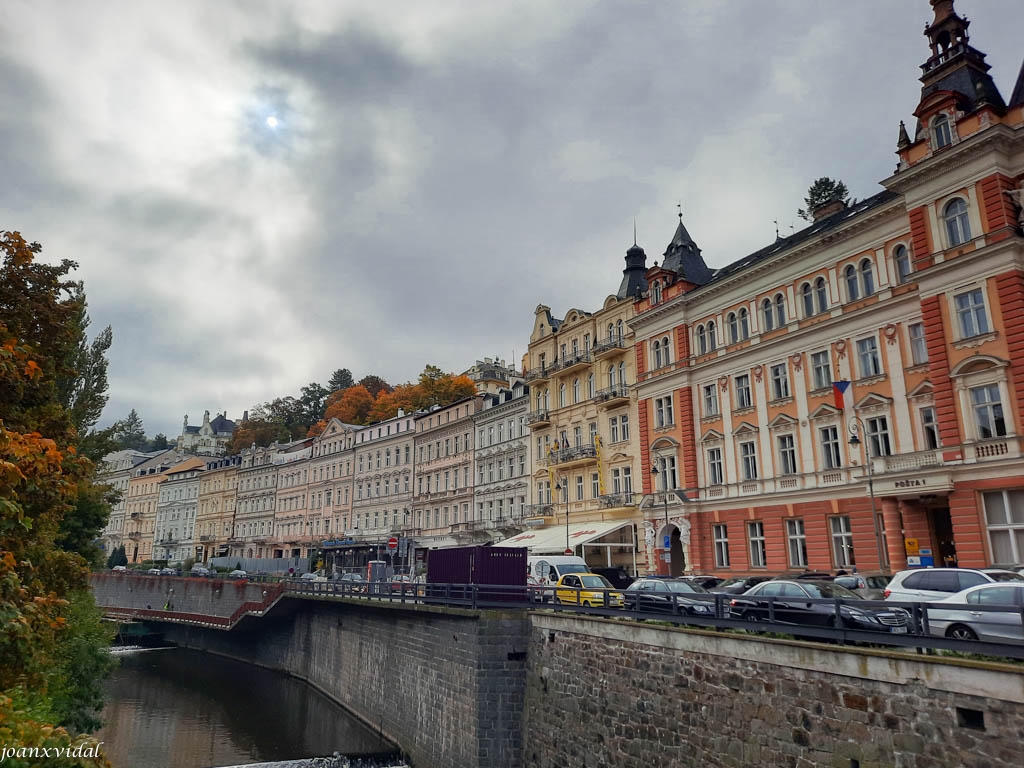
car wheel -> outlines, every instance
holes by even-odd
[[[556,596],[552,598],[552,603],[555,604],[561,604],[561,600]]]
[[[592,606],[591,605],[590,601],[585,601],[581,604],[585,607],[589,608]]]
[[[740,616],[741,619],[747,621],[756,622],[760,620],[759,616],[756,612],[752,611],[744,611]]]
[[[957,624],[948,628],[946,632],[946,637],[952,639],[975,641],[978,640],[978,636],[975,631],[968,626]]]

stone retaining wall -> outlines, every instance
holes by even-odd
[[[881,766],[990,768],[1022,765],[1021,736],[1024,731],[1024,667],[1006,664],[980,664],[873,650],[847,649],[737,635],[538,613],[533,615],[524,725],[525,764],[539,768],[610,766],[621,768],[789,766],[793,767],[874,768]]]
[[[285,596],[264,618],[247,618],[229,632],[162,623],[166,638],[183,646],[213,652],[293,674],[315,686],[403,748],[417,768],[516,768],[522,764],[522,720],[529,619],[525,611],[471,611],[393,604],[369,605],[359,601],[318,601]]]

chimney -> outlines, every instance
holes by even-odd
[[[844,201],[838,198],[834,198],[812,209],[811,214],[815,223],[821,219],[845,209],[847,207]]]

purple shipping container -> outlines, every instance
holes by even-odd
[[[492,585],[503,587],[525,587],[527,571],[527,548],[471,546],[465,547],[429,550],[427,566],[427,584]],[[526,590],[504,589],[486,590],[481,588],[478,592],[480,599],[517,602],[526,599]]]

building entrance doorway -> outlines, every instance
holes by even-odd
[[[678,577],[684,575],[686,568],[686,560],[680,537],[680,530],[675,526],[671,526],[669,535],[670,537],[670,547],[668,551],[670,555],[670,562],[667,564],[666,573],[673,577]]]
[[[927,516],[934,546],[934,566],[957,567],[957,559],[956,546],[949,508],[944,504],[934,504],[927,507]]]

